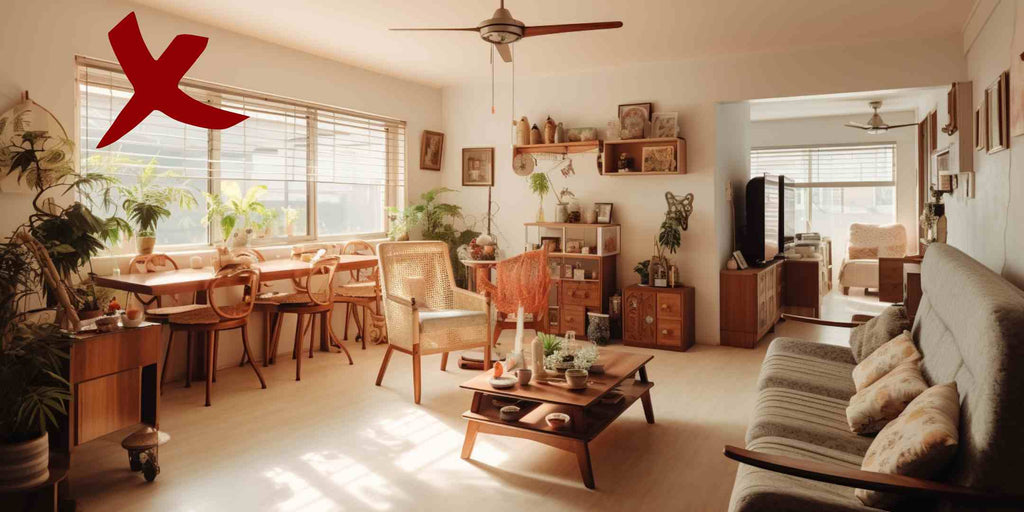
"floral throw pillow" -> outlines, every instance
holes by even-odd
[[[901,413],[909,403],[928,388],[923,376],[916,361],[909,361],[901,364],[884,376],[853,396],[846,410],[847,418],[851,431],[860,434],[876,433]]]
[[[877,349],[855,367],[852,373],[855,389],[859,392],[887,374],[903,362],[917,362],[921,360],[921,355],[915,346],[909,332],[904,331]]]
[[[958,428],[960,411],[958,390],[955,381],[947,384],[937,385],[926,390],[911,402],[899,417],[884,427],[869,447],[862,462],[862,470],[928,479],[939,473],[954,458],[958,445]],[[899,500],[898,496],[890,493],[858,489],[854,493],[865,505],[888,509],[894,506]]]

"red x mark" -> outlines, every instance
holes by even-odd
[[[209,129],[223,129],[236,125],[249,117],[226,111],[195,100],[179,89],[178,84],[186,72],[196,61],[205,49],[209,38],[187,34],[177,35],[158,59],[153,59],[142,37],[135,13],[131,12],[108,33],[113,50],[125,74],[134,87],[134,94],[99,142],[97,148],[102,148],[118,140],[138,125],[153,111],[157,110],[182,123]]]

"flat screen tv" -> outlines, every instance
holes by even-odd
[[[795,194],[791,183],[787,183],[785,177],[766,174],[762,177],[755,177],[748,182],[746,190],[746,226],[741,250],[746,260],[756,265],[763,265],[779,256],[795,239]]]

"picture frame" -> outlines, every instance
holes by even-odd
[[[612,220],[613,203],[595,203],[594,207],[597,212],[597,224],[610,224]]]
[[[563,279],[572,279],[573,275],[574,267],[570,264],[562,264],[561,277]]]
[[[732,253],[733,258],[736,262],[739,269],[742,270],[749,268],[749,266],[742,253],[737,250]]]
[[[974,117],[973,126],[974,146],[976,151],[981,151],[986,149],[985,123],[983,121],[984,117],[983,110],[983,106],[979,106],[974,112]]]
[[[557,253],[561,252],[561,237],[540,237],[541,247],[545,249],[549,253]]]
[[[479,147],[477,148],[463,148],[462,153],[462,186],[478,186],[489,187],[494,185],[494,147]]]
[[[678,112],[658,112],[652,114],[651,138],[677,138],[679,133],[678,120]]]
[[[625,140],[628,139],[640,139],[644,138],[647,125],[651,120],[652,109],[652,103],[649,102],[645,103],[623,104],[618,105],[618,116],[620,123],[620,138]]]
[[[565,243],[565,253],[579,254],[582,253],[582,248],[584,244],[584,240],[580,239],[567,239]]]
[[[421,170],[441,171],[441,167],[443,159],[444,137],[444,133],[427,130],[423,130],[421,138],[420,165]]]
[[[665,173],[676,172],[675,146],[646,146],[642,148],[641,173]]]
[[[1008,76],[1007,72],[1002,72],[997,80],[985,89],[986,146],[987,154],[993,154],[1009,148],[1008,115]]]

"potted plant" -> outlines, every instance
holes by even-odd
[[[467,279],[466,267],[459,262],[458,252],[459,248],[468,244],[481,234],[471,229],[457,230],[452,222],[463,219],[461,207],[454,204],[441,202],[437,199],[442,194],[456,191],[445,187],[438,187],[420,195],[421,203],[411,205],[401,212],[392,207],[388,210],[393,221],[389,229],[389,237],[408,239],[409,232],[417,226],[422,226],[422,239],[444,241],[448,246],[457,285],[465,286]]]
[[[267,191],[267,187],[263,185],[250,187],[243,196],[238,183],[233,181],[229,181],[221,183],[221,194],[206,194],[208,208],[202,222],[206,225],[215,223],[221,228],[223,242],[233,238],[232,245],[237,246],[248,245],[248,236],[261,220],[268,215],[267,209],[260,200]]]
[[[531,192],[538,196],[539,205],[536,217],[536,222],[544,222],[543,198],[551,189],[551,184],[546,174],[539,172],[537,172],[530,175],[528,179],[529,188]]]
[[[191,209],[196,207],[197,203],[191,189],[184,185],[163,185],[157,181],[180,177],[173,171],[157,172],[157,161],[154,157],[139,174],[136,183],[132,185],[120,183],[115,187],[122,201],[121,205],[137,238],[137,250],[139,254],[151,254],[155,245],[157,224],[162,220],[171,216],[170,205],[176,204],[182,209]]]
[[[282,209],[284,220],[285,230],[286,236],[290,238],[294,235],[294,225],[299,217],[299,211],[294,208],[283,207]]]
[[[387,234],[390,241],[409,241],[409,229],[416,223],[415,212],[412,208],[401,210],[395,207],[387,207],[389,221]]]

